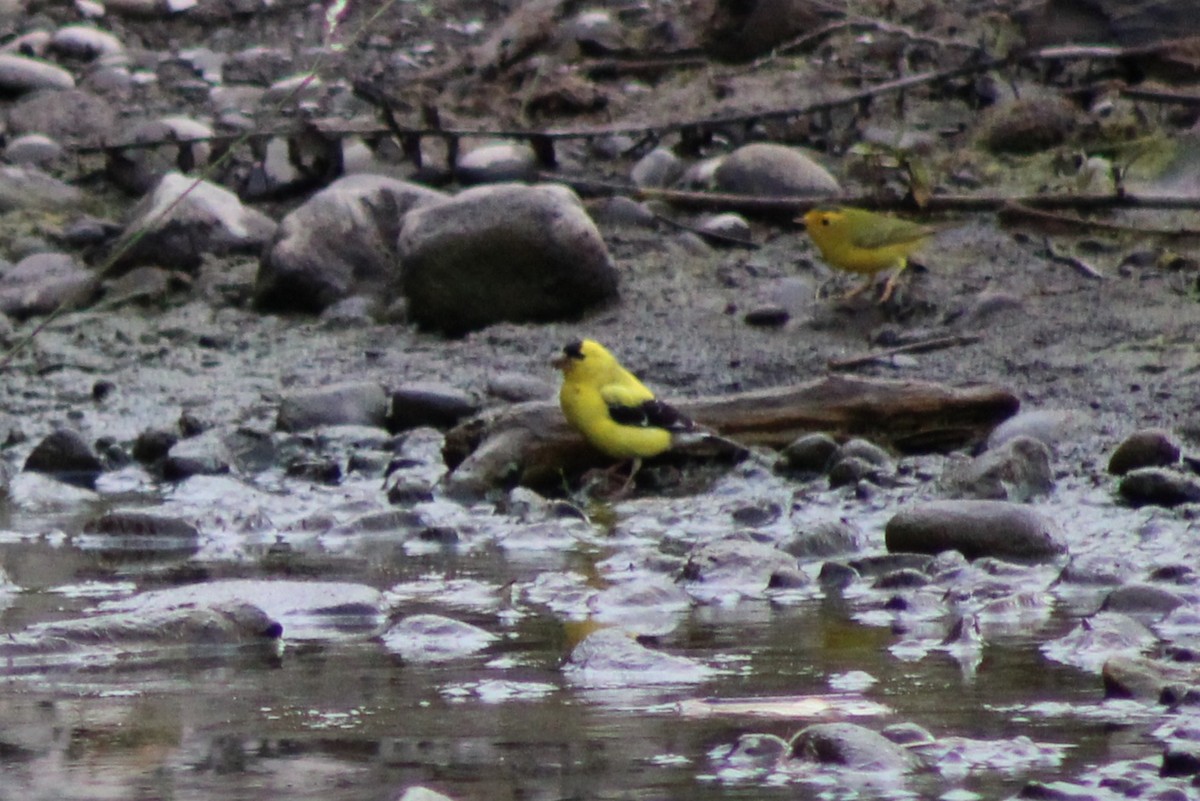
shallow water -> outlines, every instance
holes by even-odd
[[[924,615],[886,611],[868,591],[826,592],[817,583],[779,592],[752,587],[707,587],[682,605],[671,595],[674,579],[658,584],[665,602],[642,609],[603,591],[644,570],[643,552],[678,561],[694,543],[734,530],[730,510],[772,502],[785,511],[758,529],[763,540],[798,526],[853,516],[871,553],[882,553],[882,525],[898,504],[930,492],[917,482],[866,500],[801,485],[750,469],[692,498],[645,497],[593,511],[594,524],[519,492],[503,504],[466,507],[440,500],[401,510],[381,505],[379,481],[355,478],[336,488],[302,485],[265,474],[251,484],[227,477],[193,479],[162,491],[133,472],[107,478],[98,496],[55,496],[36,484],[15,486],[0,545],[10,591],[0,594],[4,630],[12,634],[40,622],[230,598],[249,599],[285,627],[279,647],[208,647],[97,659],[73,653],[51,656],[33,670],[11,671],[0,692],[0,799],[214,798],[393,799],[408,785],[429,785],[458,799],[599,798],[925,798],[961,790],[991,798],[1014,794],[1028,781],[1079,777],[1121,760],[1158,759],[1164,711],[1156,705],[1105,701],[1098,675],[1045,658],[1040,644],[1065,634],[1098,603],[1095,591],[1045,590],[1049,602],[1026,617],[981,618],[982,641],[940,647],[951,622],[943,611]],[[726,754],[742,734],[774,734],[786,740],[810,722],[852,720],[876,731],[895,723],[916,723],[938,738],[929,769],[904,777],[771,770],[728,761]],[[1103,492],[1065,484],[1044,509],[1067,527],[1074,553],[1142,544],[1132,568],[1192,559],[1188,520],[1172,513],[1121,509]],[[646,643],[654,652],[691,658],[699,671],[608,677],[563,667],[582,621],[607,615],[657,631]],[[497,635],[476,653],[441,659],[404,658],[377,635],[392,622],[430,611]],[[106,508],[132,504],[195,521],[198,541],[116,540],[81,533],[82,523]],[[456,543],[420,537],[431,526],[455,531]],[[825,559],[802,559],[803,572],[814,577]],[[1028,574],[1048,585],[1058,569],[1053,567]]]

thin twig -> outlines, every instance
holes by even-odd
[[[843,370],[861,366],[889,358],[895,355],[928,352],[973,344],[981,340],[979,335],[954,335],[918,341],[886,349],[861,354],[857,356],[840,359],[831,359],[826,363],[829,370]]]
[[[1068,265],[1081,275],[1092,280],[1103,280],[1103,274],[1089,263],[1070,254],[1063,252],[1056,247],[1050,237],[1045,237],[1044,242],[1044,251],[1048,259],[1054,262]]]

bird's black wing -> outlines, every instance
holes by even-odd
[[[608,405],[609,413],[613,420],[619,424],[640,427],[653,427],[666,429],[673,432],[692,431],[696,424],[689,418],[670,405],[658,400],[649,400],[635,406],[623,405]]]

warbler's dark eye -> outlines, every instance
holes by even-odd
[[[827,217],[822,217],[821,220],[821,225],[826,226],[830,225],[831,220]]]
[[[563,349],[564,354],[568,357],[573,359],[580,360],[584,359],[584,355],[582,352],[582,341],[577,340],[566,345]]]

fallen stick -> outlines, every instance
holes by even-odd
[[[973,344],[980,341],[981,337],[977,335],[954,335],[923,340],[841,359],[830,359],[827,363],[827,367],[832,370],[844,370],[868,364],[900,354],[923,353]]]

